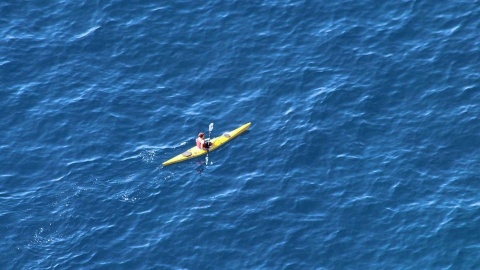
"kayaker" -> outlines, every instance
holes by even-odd
[[[199,149],[203,149],[205,150],[209,148],[212,144],[211,142],[206,142],[204,139],[204,133],[202,132],[200,132],[196,140],[196,144]]]

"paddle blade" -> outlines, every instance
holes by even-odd
[[[214,124],[212,123],[210,123],[209,127],[209,131],[210,133],[213,129]]]

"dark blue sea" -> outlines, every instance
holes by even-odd
[[[74,0],[31,1],[5,0],[0,3],[0,269],[480,269],[480,0],[439,1],[357,1],[349,0],[181,1]],[[251,129],[208,155],[208,162],[202,157],[162,168],[162,162],[191,148],[199,131],[208,132],[208,124],[214,123],[212,138],[248,122],[252,122]]]

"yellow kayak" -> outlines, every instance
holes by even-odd
[[[249,122],[232,131],[224,133],[224,134],[218,137],[211,139],[212,144],[209,149],[210,152],[216,149],[227,142],[231,140],[240,134],[246,131],[250,126],[252,122]],[[163,166],[167,166],[176,163],[201,156],[208,152],[195,146],[188,150],[162,163]]]

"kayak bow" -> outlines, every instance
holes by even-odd
[[[231,140],[240,134],[246,131],[250,126],[252,122],[249,122],[232,131],[224,133],[224,134],[211,140],[212,144],[209,149],[210,152],[216,149],[227,142]],[[195,146],[188,150],[162,163],[163,166],[167,166],[176,163],[201,156],[207,153],[207,150],[201,149]]]

